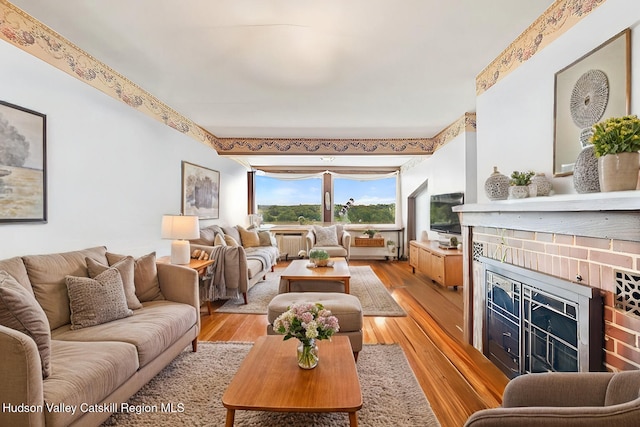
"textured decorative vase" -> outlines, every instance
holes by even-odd
[[[532,179],[532,184],[535,184],[537,189],[537,196],[548,196],[552,188],[552,184],[546,177],[544,173],[537,173]]]
[[[487,196],[490,200],[506,200],[509,195],[509,178],[499,172],[496,166],[493,167],[494,171],[485,182],[485,192]]]
[[[305,342],[305,341],[300,340],[297,349],[297,358],[299,367],[303,369],[312,369],[316,367],[318,363],[319,359],[318,354],[318,348],[313,338]]]
[[[520,199],[525,198],[529,196],[529,187],[524,185],[520,186],[516,185],[514,186],[510,186],[509,189],[509,198],[514,199]]]
[[[595,155],[593,145],[589,145],[581,151],[576,160],[574,167],[573,182],[576,192],[582,194],[587,193],[600,192],[598,159]]]
[[[637,152],[623,152],[623,153],[604,155],[598,159],[600,189],[604,192],[615,191],[635,190],[638,182],[638,174],[640,167],[640,154]]]

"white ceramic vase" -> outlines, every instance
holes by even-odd
[[[524,185],[520,186],[519,185],[509,186],[509,198],[512,199],[520,199],[525,198],[529,196],[529,187]]]

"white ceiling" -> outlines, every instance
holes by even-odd
[[[475,77],[552,4],[553,0],[206,0],[63,0],[12,0],[13,3],[218,137],[313,138],[430,138],[468,112],[475,112]],[[243,160],[251,164],[288,164],[292,162],[324,164],[314,156],[269,156],[249,156]],[[370,163],[402,164],[408,158],[396,156],[371,156]],[[335,157],[334,164],[352,165],[360,159]]]

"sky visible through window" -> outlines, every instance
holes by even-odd
[[[319,178],[303,180],[283,180],[257,175],[256,180],[256,200],[258,205],[276,205],[287,206],[305,204],[320,204],[322,199],[321,189],[323,181]],[[335,179],[334,184],[334,204],[339,205],[345,205],[350,198],[354,199],[356,205],[394,204],[396,201],[396,182],[394,177],[371,181],[360,181],[344,179]]]

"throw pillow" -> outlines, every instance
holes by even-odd
[[[71,329],[74,330],[97,325],[130,316],[134,313],[128,308],[121,276],[116,268],[109,268],[93,278],[66,276],[65,280],[69,296],[71,315]]]
[[[259,242],[259,246],[272,246],[272,242],[271,235],[268,231],[260,231],[258,232]]]
[[[149,301],[161,300],[165,299],[161,292],[157,275],[156,257],[156,253],[152,252],[134,260],[134,282],[136,290],[136,295],[141,303]],[[125,257],[124,255],[113,254],[108,252],[106,254],[110,267]]]
[[[115,263],[111,267],[117,269],[121,276],[122,281],[127,302],[128,308],[134,310],[142,308],[142,306],[135,293],[136,292],[134,279],[135,263],[134,258],[130,256],[126,256],[126,257]],[[111,266],[102,264],[90,258],[86,258],[87,266],[90,278],[94,278],[110,267]]]
[[[225,235],[224,238],[225,242],[227,246],[236,247],[240,246],[240,244],[232,237],[228,235]]]
[[[257,232],[252,230],[250,231],[238,225],[236,227],[240,234],[243,247],[247,248],[260,246],[260,240]]]
[[[210,246],[213,244],[214,239],[216,232],[214,228],[209,227],[205,227],[200,229],[200,235],[198,239],[192,239],[189,241],[193,244],[196,244]]]
[[[333,225],[328,227],[314,226],[314,230],[316,235],[316,246],[339,246],[336,229],[335,225]]]
[[[223,235],[221,234],[216,234],[214,241],[214,246],[227,246],[227,244]]]
[[[51,354],[51,342],[50,325],[44,311],[31,293],[16,281],[14,277],[9,274],[5,271],[0,271],[0,324],[6,327],[16,330],[25,334],[32,338],[36,344],[38,349],[41,361],[43,378],[47,378],[51,372],[50,356]]]

